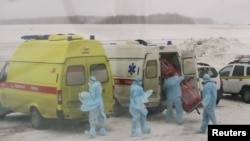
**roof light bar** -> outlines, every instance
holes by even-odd
[[[20,37],[22,38],[20,39],[27,40],[47,40],[48,39],[50,35],[25,35]]]

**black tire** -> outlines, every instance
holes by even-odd
[[[219,98],[217,97],[216,101],[216,105],[218,105],[220,101],[221,98]]]
[[[7,112],[5,108],[4,109],[0,103],[0,120],[4,120],[6,116]]]
[[[31,123],[33,128],[38,129],[42,129],[44,127],[43,122],[44,124],[44,119],[36,108],[32,108],[31,111]]]
[[[244,88],[241,95],[243,101],[248,104],[250,103],[250,88]]]
[[[218,90],[217,93],[216,105],[218,105],[220,101],[220,100],[223,96],[223,91],[222,90]]]
[[[0,121],[4,120],[6,115],[4,114],[5,115],[0,115]]]
[[[159,107],[149,108],[148,109],[149,114],[152,115],[162,113],[166,108],[167,107],[160,106]]]
[[[118,100],[115,100],[115,103],[113,107],[113,112],[112,116],[117,117],[122,117],[120,116],[124,115],[124,110],[125,112],[124,107],[122,107],[120,103],[119,104]]]

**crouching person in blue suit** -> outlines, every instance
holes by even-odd
[[[130,102],[129,111],[132,117],[132,126],[131,137],[141,136],[140,135],[137,131],[137,125],[140,123],[142,133],[145,134],[149,134],[151,130],[151,128],[147,125],[146,124],[146,119],[148,112],[144,104],[146,101],[147,103],[147,98],[152,94],[152,90],[151,89],[147,96],[147,94],[144,93],[142,86],[142,81],[141,77],[137,76],[135,80],[131,85],[130,92]]]
[[[96,136],[96,129],[97,123],[99,126],[99,135],[104,136],[105,136],[108,134],[105,127],[106,113],[105,115],[104,109],[102,95],[102,87],[100,82],[96,80],[97,79],[93,76],[92,75],[89,79],[89,92],[81,92],[79,95],[79,99],[82,103],[82,105],[80,108],[81,111],[90,111],[89,116],[90,130],[85,132],[86,135],[91,138],[95,138]]]

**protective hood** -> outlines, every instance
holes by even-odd
[[[89,79],[89,83],[92,84],[96,81],[96,78],[94,76],[90,76]]]
[[[135,79],[135,81],[140,82],[138,81],[142,81],[142,78],[139,76],[138,75]]]
[[[135,79],[135,82],[134,80],[133,84],[142,85],[142,78],[139,76],[138,75]]]
[[[204,82],[205,81],[209,81],[210,79],[210,75],[209,74],[205,74],[203,77]]]
[[[94,76],[90,76],[89,80],[94,81],[96,81],[96,78]]]

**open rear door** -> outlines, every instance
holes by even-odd
[[[196,55],[195,51],[186,51],[181,53],[181,58],[183,73],[185,77],[185,80],[183,84],[182,85],[182,93],[183,109],[188,113],[192,112],[195,108],[197,112],[199,115],[200,113],[197,107],[201,104],[201,96],[198,89],[197,76],[198,75],[196,75],[198,71],[196,65]]]
[[[160,99],[160,94],[159,96],[160,90],[160,79],[159,81],[160,73],[159,54],[153,53],[149,53],[151,54],[147,54],[145,64],[144,63],[143,86],[145,91],[151,89],[153,90],[153,93],[149,100],[151,102],[158,102]]]
[[[197,74],[198,72],[196,64],[197,63],[196,58],[196,54],[195,50],[190,50],[192,51],[183,51],[181,52],[181,56],[182,70],[184,71],[182,71],[187,81],[192,85],[195,90],[199,91],[198,88],[198,83],[197,79],[198,81]]]

